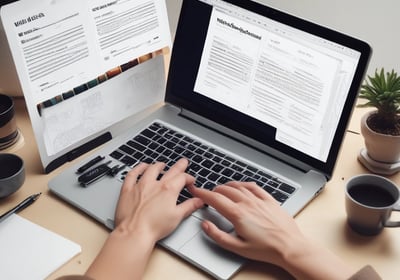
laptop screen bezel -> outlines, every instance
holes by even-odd
[[[247,115],[232,109],[193,91],[209,23],[212,7],[208,4],[198,0],[184,0],[183,3],[173,46],[167,83],[165,101],[210,120],[238,133],[246,136],[287,156],[294,159],[289,163],[300,162],[305,166],[323,173],[328,177],[332,175],[341,145],[358,93],[360,85],[364,77],[372,50],[367,43],[358,39],[314,23],[288,14],[252,1],[244,0],[225,0],[225,2],[235,5],[287,25],[342,45],[357,51],[361,54],[354,77],[349,90],[328,156],[325,162],[309,156],[297,150],[275,140],[273,128]]]

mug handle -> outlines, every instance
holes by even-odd
[[[384,226],[387,227],[400,227],[400,221],[391,221],[389,220],[385,222]],[[393,206],[392,211],[399,211],[400,213],[400,201],[399,201]]]

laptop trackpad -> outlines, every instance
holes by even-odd
[[[179,251],[179,253],[187,257],[193,261],[198,264],[205,270],[212,274],[219,279],[228,279],[234,273],[244,264],[246,259],[237,255],[227,251],[218,246],[215,242],[210,239],[204,232],[200,231],[196,236],[183,246]]]
[[[173,251],[177,251],[181,247],[201,230],[201,220],[191,216],[187,217],[189,218],[183,220],[180,224],[175,230],[174,232],[165,238],[159,241],[159,244],[168,248],[172,249]]]
[[[220,229],[226,232],[230,232],[233,231],[234,227],[232,223],[216,211],[214,208],[210,207],[205,207],[194,212],[192,215],[200,219],[201,220],[208,220],[212,222]]]

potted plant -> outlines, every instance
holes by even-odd
[[[358,107],[374,107],[376,110],[368,112],[361,118],[361,134],[363,135],[365,143],[365,149],[361,151],[359,158],[362,163],[370,170],[377,173],[391,174],[399,170],[400,150],[400,77],[394,70],[386,73],[383,67],[380,71],[376,70],[374,76],[368,76],[360,90],[359,98],[367,100],[365,104],[359,104]]]

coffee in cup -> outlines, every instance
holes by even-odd
[[[394,221],[390,220],[392,211],[400,211],[400,192],[397,186],[391,181],[382,176],[370,174],[364,174],[350,178],[346,185],[345,203],[348,223],[351,228],[358,233],[364,235],[375,235],[381,232],[384,227],[400,227],[400,221]]]

